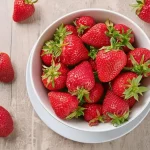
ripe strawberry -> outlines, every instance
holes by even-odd
[[[122,41],[125,46],[123,46],[123,50],[126,52],[128,52],[132,49],[133,49],[132,45],[130,45],[134,43],[134,36],[133,32],[130,28],[123,24],[116,24],[114,27],[114,28],[116,31],[120,31],[118,32],[123,36],[122,39],[124,41]]]
[[[102,106],[98,104],[85,104],[84,107],[85,108],[84,113],[84,120],[90,123],[88,124],[91,126],[99,125],[98,124],[99,122],[103,122],[102,115]]]
[[[6,53],[0,52],[0,82],[5,82],[6,83],[11,82],[14,78],[14,72],[11,62],[10,58]]]
[[[96,71],[97,69],[95,60],[91,59],[89,59],[89,63],[91,64],[93,71]]]
[[[130,98],[127,100],[126,101],[128,104],[130,109],[134,106],[137,101],[136,100],[133,96],[132,98]]]
[[[127,56],[127,64],[125,69],[129,70],[138,74],[139,75],[144,75],[142,76],[146,77],[150,76],[150,50],[149,50],[145,48],[138,48],[134,49],[135,50],[129,52]]]
[[[110,119],[112,123],[115,127],[116,126],[120,125],[126,121],[127,121],[127,120],[129,116],[129,107],[128,103],[121,98],[115,95],[112,91],[108,91],[105,97],[103,104],[102,111],[105,121],[110,121]]]
[[[89,91],[89,98],[88,100],[85,96],[85,101],[88,103],[97,103],[99,101],[103,94],[104,90],[104,89],[101,83],[95,83],[95,86],[91,89],[93,90]]]
[[[49,41],[47,41],[44,45],[41,51],[41,58],[43,62],[46,66],[51,66],[52,62],[53,59],[54,62],[58,62],[60,54],[61,54],[61,46],[55,42],[51,40]]]
[[[93,76],[92,68],[89,62],[87,61],[85,61],[83,62],[78,65],[67,74],[67,78],[66,85],[68,89],[72,94],[77,95],[80,102],[82,102],[83,99],[81,99],[85,96],[87,98],[89,98],[89,91],[94,87],[95,83],[94,74]]]
[[[43,70],[42,81],[45,87],[50,90],[58,90],[64,88],[66,84],[67,74],[69,70],[68,69],[64,64],[60,63],[54,64],[53,62],[52,66],[49,67],[43,66]]]
[[[77,36],[78,35],[77,30],[73,25],[70,25],[69,24],[65,25],[65,27],[67,32],[72,32],[70,33]]]
[[[99,23],[95,25],[90,29],[81,37],[84,43],[89,44],[87,45],[93,46],[97,48],[101,48],[101,47],[110,45],[110,39],[106,34],[107,30],[108,32],[107,26],[103,23]]]
[[[150,0],[136,0],[137,2],[137,4],[135,4],[131,5],[135,8],[136,8],[136,14],[139,18],[148,23],[150,23]]]
[[[81,39],[78,37],[74,35],[68,35],[64,40],[64,45],[62,49],[61,58],[61,62],[65,64],[66,65],[75,65],[84,60],[87,60],[88,58],[88,51],[83,44]]]
[[[0,137],[6,137],[12,133],[13,129],[13,121],[11,116],[7,110],[1,106],[0,107]]]
[[[75,20],[75,24],[77,28],[78,34],[81,35],[87,31],[93,26],[95,25],[95,22],[93,18],[89,16],[83,16],[81,17],[80,17]]]
[[[119,96],[125,98],[123,99],[129,100],[127,99],[134,97],[138,102],[139,96],[139,94],[142,95],[142,93],[147,91],[147,88],[142,86],[140,86],[140,82],[142,78],[141,74],[139,77],[136,73],[130,72],[126,72],[124,73],[123,73],[119,75],[113,80],[112,85],[112,89],[115,94]]]
[[[35,11],[34,4],[35,2],[36,4],[37,0],[15,0],[14,2],[14,6],[13,19],[15,22],[19,22],[27,19],[28,18],[32,16]]]
[[[98,75],[100,81],[104,82],[108,82],[112,80],[119,74],[126,64],[127,60],[126,54],[121,50],[114,50],[116,49],[108,51],[107,50],[103,50],[99,51],[96,58],[96,62]]]
[[[74,117],[76,117],[76,118],[82,115],[83,115],[83,111],[84,109],[80,107],[78,107],[78,105],[79,101],[78,101],[76,96],[72,96],[71,94],[62,92],[49,92],[48,95],[51,105],[55,112],[58,117],[62,119],[70,119]]]

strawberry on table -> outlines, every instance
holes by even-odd
[[[88,124],[91,126],[99,125],[98,124],[99,122],[103,122],[102,113],[102,106],[98,104],[85,104],[84,107],[85,108],[84,113],[84,120],[90,123]]]
[[[89,44],[87,45],[93,46],[97,48],[101,48],[101,47],[110,45],[110,36],[109,38],[106,34],[108,31],[106,24],[102,23],[99,23],[95,25],[91,28],[81,37],[84,43]]]
[[[10,58],[6,53],[0,52],[0,82],[4,82],[7,83],[13,81],[14,77],[14,73],[13,66],[12,66]]]
[[[62,48],[61,58],[61,62],[65,64],[66,65],[75,65],[84,60],[87,60],[89,58],[88,53],[88,51],[84,45],[82,41],[78,36],[72,35],[68,35],[64,40],[63,44],[64,46]]]
[[[104,50],[100,50],[97,55],[96,60],[97,69],[99,80],[103,82],[108,82],[114,79],[121,71],[125,66],[127,61],[127,57],[125,53],[124,52],[124,51],[118,49],[120,48],[115,45],[116,44],[114,39],[112,37],[111,42],[111,46],[105,48],[104,46]]]
[[[134,49],[135,50],[129,52],[127,56],[127,64],[125,68],[127,70],[129,70],[138,74],[139,75],[144,75],[142,76],[146,77],[150,76],[150,50],[149,50],[145,48],[138,48]]]
[[[53,63],[52,66],[49,67],[43,66],[43,70],[42,81],[45,87],[50,90],[58,90],[64,88],[66,85],[67,74],[69,70],[68,69],[64,64],[60,63]]]
[[[97,103],[100,99],[102,96],[104,92],[104,89],[101,83],[95,83],[95,86],[91,89],[93,90],[89,91],[89,98],[88,100],[85,96],[84,100],[88,103]]]
[[[88,16],[84,16],[77,18],[75,21],[75,26],[76,24],[78,34],[81,35],[87,31],[93,26],[95,25],[95,21],[92,17]]]
[[[49,92],[48,95],[51,105],[55,112],[58,117],[62,119],[72,119],[74,117],[78,118],[80,116],[84,114],[84,111],[83,113],[84,108],[83,108],[79,106],[78,107],[79,102],[76,96],[72,96],[71,94],[62,92]]]
[[[14,6],[13,19],[16,23],[17,22],[23,21],[27,19],[33,15],[35,11],[34,3],[35,3],[39,0],[15,0],[14,2]]]
[[[136,0],[137,2],[137,4],[130,5],[133,6],[135,9],[136,7],[136,15],[142,20],[148,23],[150,23],[150,0]]]
[[[122,73],[115,78],[112,83],[112,89],[115,94],[119,96],[124,98],[126,100],[130,99],[128,98],[133,98],[137,100],[138,102],[139,98],[139,94],[142,95],[142,93],[147,91],[149,89],[143,86],[140,86],[140,83],[142,79],[142,77],[140,74],[139,77],[136,73],[130,72],[124,72],[126,73]]]
[[[6,109],[1,106],[0,107],[0,137],[6,137],[11,134],[14,128],[13,126],[13,122],[12,118],[10,114]]]
[[[92,89],[95,85],[95,81],[93,71],[92,73],[92,68],[89,62],[87,61],[85,61],[81,63],[75,67],[75,68],[68,72],[67,77],[66,85],[69,91],[70,92],[74,95],[77,95],[80,102],[82,103],[83,101],[83,97],[87,97],[85,98],[89,99],[89,91],[92,90]]]
[[[116,126],[120,125],[128,120],[129,114],[129,107],[128,103],[121,98],[116,95],[111,91],[108,91],[106,95],[103,103],[102,110],[103,115],[106,122],[111,121],[114,126]]]

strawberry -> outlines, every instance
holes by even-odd
[[[115,94],[119,96],[125,98],[123,99],[129,100],[127,99],[134,97],[138,102],[139,96],[139,94],[142,95],[142,93],[147,91],[148,89],[146,87],[140,86],[140,81],[142,80],[142,76],[140,75],[139,77],[136,73],[130,72],[126,72],[124,73],[123,73],[119,75],[113,80],[112,85],[112,89]]]
[[[83,16],[81,17],[80,17],[75,20],[75,24],[77,28],[78,34],[81,35],[87,31],[93,26],[95,25],[95,22],[93,18],[89,16]]]
[[[97,103],[99,101],[103,94],[104,90],[104,89],[101,83],[95,83],[95,86],[91,89],[93,90],[89,91],[89,98],[88,100],[85,96],[85,101],[88,103]]]
[[[112,43],[112,46],[108,47],[108,50],[107,48],[103,48],[106,50],[100,50],[97,55],[96,60],[97,69],[99,80],[103,82],[108,82],[114,79],[121,71],[125,66],[127,61],[127,59],[126,55],[123,51],[118,49],[115,46],[114,48]],[[113,38],[111,42],[113,43]]]
[[[70,25],[69,24],[65,25],[65,27],[67,32],[72,32],[70,33],[77,36],[78,35],[77,30],[73,25]]]
[[[108,91],[106,94],[103,104],[102,111],[104,118],[106,122],[111,121],[114,126],[116,126],[120,125],[126,121],[127,121],[127,120],[129,116],[129,107],[128,103],[121,98],[115,95],[112,91]]]
[[[148,23],[150,23],[150,0],[136,0],[137,2],[137,4],[130,5],[133,6],[135,9],[136,7],[136,15],[142,20]]]
[[[14,78],[14,72],[11,62],[10,58],[6,53],[0,52],[0,82],[5,82],[6,83],[11,82]]]
[[[78,101],[76,96],[72,96],[71,94],[62,92],[49,92],[48,95],[51,105],[55,112],[58,117],[62,119],[70,119],[74,117],[76,117],[76,118],[84,114],[83,113],[84,108],[80,108],[82,107],[78,106],[79,102],[80,101]]]
[[[95,60],[91,59],[89,59],[89,63],[91,64],[93,71],[96,71],[97,69]]]
[[[10,114],[6,109],[1,106],[0,107],[0,137],[6,137],[12,133],[14,127],[13,126],[13,122],[12,118]]]
[[[89,44],[87,45],[93,46],[97,48],[101,48],[101,47],[110,45],[110,39],[106,34],[107,30],[108,32],[107,26],[103,23],[99,23],[95,25],[91,28],[81,37],[84,43]]]
[[[84,45],[83,46],[82,40],[78,37],[74,35],[68,35],[64,40],[64,45],[62,49],[61,58],[61,62],[65,64],[66,65],[75,65],[84,60],[87,60],[88,58],[88,51]]]
[[[68,89],[73,95],[77,95],[80,102],[82,102],[84,96],[89,99],[89,91],[94,87],[95,83],[94,75],[92,71],[92,68],[89,62],[87,61],[85,61],[83,62],[78,65],[67,74],[67,78],[66,85]]]
[[[130,109],[134,106],[137,101],[136,100],[133,96],[132,98],[130,98],[127,100],[126,101],[128,104]]]
[[[35,3],[39,0],[15,0],[14,2],[14,6],[13,19],[16,23],[17,22],[23,21],[27,19],[33,15],[35,11],[34,4]]]
[[[55,42],[51,40],[46,42],[45,43],[41,51],[41,58],[43,62],[46,66],[51,66],[52,62],[53,59],[54,62],[58,62],[60,54],[61,54],[61,46]]]
[[[145,48],[138,48],[134,49],[135,50],[129,52],[127,56],[127,64],[125,68],[127,70],[129,70],[138,74],[139,75],[144,75],[142,76],[146,77],[150,76],[150,50],[149,50]]]
[[[64,88],[66,84],[67,74],[69,70],[68,69],[65,65],[61,63],[58,63],[54,64],[53,62],[52,66],[49,67],[43,66],[43,70],[42,81],[45,87],[50,90],[58,90]]]
[[[124,45],[127,45],[123,47],[123,49],[125,52],[129,52],[132,48],[133,49],[132,45],[130,45],[134,43],[134,36],[133,32],[130,28],[123,24],[116,24],[114,27],[114,28],[116,31],[120,31],[119,32],[122,36],[123,41],[122,41]]]
[[[90,123],[88,124],[91,126],[99,125],[98,124],[99,122],[103,122],[102,115],[102,106],[98,104],[85,104],[84,107],[85,108],[84,113],[84,120]]]

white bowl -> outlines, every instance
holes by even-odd
[[[68,126],[79,130],[93,132],[102,132],[106,131],[115,130],[116,128],[116,127],[115,127],[109,123],[104,124],[100,123],[98,126],[90,127],[87,122],[78,119],[69,120],[69,121],[59,119],[55,114],[52,108],[48,99],[47,93],[48,93],[45,89],[41,81],[41,65],[42,65],[40,57],[40,52],[44,42],[52,38],[54,32],[57,27],[62,23],[67,24],[67,23],[71,23],[74,19],[80,16],[88,15],[93,17],[97,21],[104,22],[108,19],[115,23],[122,23],[130,27],[133,31],[135,35],[136,43],[137,46],[140,47],[150,48],[150,42],[147,36],[139,26],[131,20],[124,16],[118,13],[112,11],[101,9],[87,9],[83,10],[79,10],[68,14],[60,18],[50,25],[48,27],[41,35],[35,44],[31,53],[31,61],[30,68],[31,84],[38,99],[37,99],[41,104],[50,114],[53,117],[62,123]],[[118,127],[117,127],[118,128],[122,128],[132,121],[144,111],[150,100],[150,91],[146,93],[145,93],[143,97],[142,96],[140,102],[136,104],[134,108],[132,110],[129,121]],[[150,80],[148,78],[144,81],[150,88]]]

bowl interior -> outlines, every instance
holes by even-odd
[[[109,123],[105,124],[99,124],[98,126],[92,127],[89,126],[88,123],[81,120],[77,120],[75,119],[67,121],[59,119],[55,114],[49,102],[47,94],[48,93],[45,89],[41,81],[41,72],[42,74],[41,65],[42,65],[40,57],[40,51],[45,41],[51,39],[56,28],[62,23],[67,24],[67,23],[71,23],[75,18],[80,16],[87,15],[92,16],[98,22],[104,22],[108,19],[115,23],[122,23],[130,27],[133,31],[135,35],[136,42],[136,46],[140,47],[144,47],[150,49],[150,42],[148,38],[144,32],[133,22],[124,16],[114,12],[106,10],[94,9],[91,9],[87,10],[82,10],[71,13],[57,20],[46,29],[40,37],[36,43],[32,51],[31,58],[30,72],[32,84],[34,91],[38,98],[38,99],[45,109],[56,119],[62,123],[63,123],[69,126],[80,130],[98,132],[103,131],[107,131],[112,130],[117,128],[113,126]],[[135,106],[132,110],[129,121],[119,127],[122,127],[130,122],[134,119],[145,109],[148,104],[150,100],[150,91],[145,94]],[[150,81],[148,78],[144,80],[144,84],[148,85],[150,88]]]

